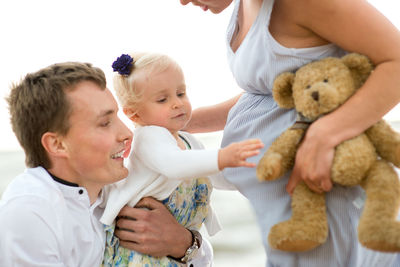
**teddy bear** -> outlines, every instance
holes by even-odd
[[[358,240],[364,246],[374,250],[388,252],[400,252],[400,223],[395,220],[400,204],[400,184],[397,174],[392,165],[400,167],[400,135],[391,128],[387,122],[381,120],[357,136],[345,141],[336,147],[331,172],[331,178],[334,185],[350,187],[360,185],[365,191],[366,197],[361,217],[358,226]],[[341,105],[359,89],[373,70],[373,65],[366,56],[354,53],[350,53],[340,58],[327,57],[307,64],[298,69],[295,73],[286,72],[278,75],[274,82],[273,89],[273,96],[280,108],[293,109],[297,111],[298,119],[294,125],[282,133],[270,146],[257,165],[257,176],[260,181],[271,181],[280,178],[293,167],[297,148],[301,142],[308,126],[322,116],[331,112]],[[298,252],[310,250],[324,243],[328,236],[328,225],[325,202],[325,194],[319,194],[310,190],[304,183],[300,183],[294,190],[291,201],[292,217],[288,220],[274,225],[270,230],[268,241],[272,248],[284,251]]]

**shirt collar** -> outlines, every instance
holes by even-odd
[[[69,186],[75,187],[79,187],[79,185],[75,183],[70,182],[62,179],[54,175],[47,170],[46,170],[52,178],[55,181],[62,184]]]
[[[82,187],[81,188],[78,184],[67,181],[56,176],[51,173],[46,169],[45,169],[47,172],[56,183],[58,187],[62,192],[64,196],[85,202],[90,208],[92,210],[94,209],[102,203],[104,196],[103,197],[103,192],[100,192],[99,196],[95,202],[91,205],[90,206],[90,202],[88,194],[86,188]]]

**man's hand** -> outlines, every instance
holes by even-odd
[[[142,199],[134,208],[126,206],[119,213],[116,226],[115,234],[120,240],[121,246],[144,254],[148,254],[155,257],[170,256],[177,258],[182,257],[192,242],[192,236],[189,230],[180,225],[163,204],[152,198],[148,197]]]

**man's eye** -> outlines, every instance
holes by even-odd
[[[108,121],[100,123],[100,126],[103,127],[107,127],[110,123],[110,121]]]
[[[185,92],[182,92],[177,94],[178,97],[182,97],[185,96]]]
[[[157,102],[162,103],[166,102],[166,98],[162,98],[162,99],[157,100]]]

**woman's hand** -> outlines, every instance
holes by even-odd
[[[172,256],[178,258],[183,256],[185,252],[192,242],[192,236],[189,230],[180,225],[163,204],[152,198],[148,197],[142,199],[134,208],[126,206],[119,213],[116,226],[115,234],[120,240],[121,246],[144,254],[148,254],[155,257]]]
[[[335,146],[329,140],[329,134],[325,132],[321,125],[316,120],[310,127],[307,132],[303,141],[299,147],[296,155],[294,167],[288,183],[286,187],[287,192],[291,195],[293,193],[294,189],[300,181],[304,181],[309,188],[313,191],[319,193],[330,191],[332,187],[331,177],[330,176],[334,153]]]

